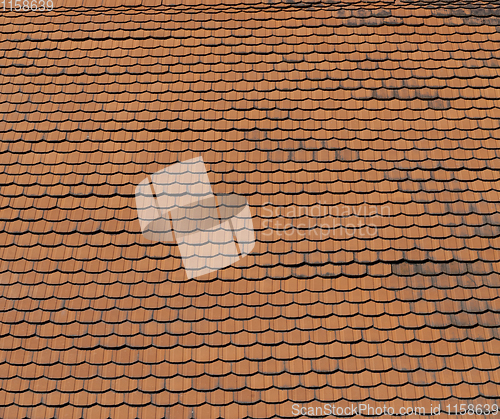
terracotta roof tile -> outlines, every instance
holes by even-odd
[[[0,177],[0,349],[0,417],[7,419],[44,418],[290,418],[293,404],[315,406],[321,403],[424,406],[469,403],[498,403],[499,365],[498,337],[500,229],[498,91],[498,3],[492,0],[457,3],[347,0],[338,4],[225,0],[165,4],[152,0],[131,9],[107,0],[91,9],[79,1],[57,6],[49,15],[8,12],[0,27],[4,40],[0,44],[1,152]],[[214,192],[245,194],[253,216],[257,244],[249,257],[207,277],[187,280],[178,247],[151,242],[142,236],[134,201],[134,187],[143,179],[173,163],[203,156]]]

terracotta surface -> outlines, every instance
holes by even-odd
[[[500,9],[497,1],[327,2],[190,1],[171,3],[108,0],[93,8],[81,2],[65,3],[49,13],[1,13],[0,18],[0,297],[0,418],[5,419],[147,419],[292,418],[292,405],[317,406],[326,403],[424,407],[498,402],[500,390],[500,210]],[[172,163],[200,156],[204,159],[215,194],[234,193],[246,196],[253,215],[257,243],[252,254],[229,267],[199,279],[187,280],[177,246],[147,241],[141,234],[133,193],[138,182]],[[341,213],[342,217],[316,217],[317,209]],[[338,223],[329,230],[315,227],[325,221]]]

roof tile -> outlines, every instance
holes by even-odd
[[[311,407],[316,399],[326,402],[412,403],[430,409],[431,403],[497,402],[499,365],[495,328],[498,324],[498,175],[498,80],[496,4],[492,1],[443,8],[436,4],[371,4],[354,0],[327,7],[320,3],[306,9],[297,4],[226,1],[162,5],[162,23],[157,0],[133,12],[106,0],[92,17],[82,2],[75,2],[76,16],[69,16],[67,7],[56,7],[50,20],[11,13],[12,24],[1,26],[6,39],[20,31],[22,40],[1,42],[2,154],[0,199],[2,235],[0,358],[0,416],[5,419],[62,417],[145,418],[252,418],[289,417],[294,402]],[[251,256],[203,279],[186,280],[178,248],[145,240],[136,219],[132,188],[144,177],[178,161],[203,156],[215,192],[246,194],[252,211],[257,243]],[[313,216],[315,205],[332,211],[350,208],[346,216]],[[266,232],[277,218],[297,229]],[[306,214],[274,216],[274,212],[302,209]],[[329,227],[321,230],[307,227],[311,220]],[[375,213],[361,214],[364,205]]]

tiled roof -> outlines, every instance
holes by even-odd
[[[500,392],[500,275],[500,105],[500,10],[498,1],[440,1],[210,2],[106,1],[97,6],[55,2],[54,12],[2,12],[0,19],[0,151],[0,418],[5,419],[95,418],[130,419],[293,418],[293,404],[310,408],[324,404],[420,407],[496,403]],[[234,265],[203,277],[187,280],[178,247],[142,237],[133,191],[143,179],[173,163],[203,157],[214,192],[245,195],[253,215],[256,243],[252,253]]]

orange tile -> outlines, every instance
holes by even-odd
[[[497,115],[496,61],[490,57],[498,37],[490,25],[466,25],[477,17],[433,16],[431,10],[417,6],[410,9],[395,5],[388,16],[363,6],[351,11],[277,11],[272,18],[237,10],[229,16],[174,14],[164,29],[155,21],[118,13],[104,30],[122,36],[123,24],[155,30],[167,44],[157,49],[152,39],[129,38],[124,45],[83,39],[75,26],[93,33],[100,24],[58,14],[57,23],[43,28],[60,46],[17,44],[27,57],[19,59],[12,43],[2,43],[5,61],[36,58],[46,68],[66,68],[79,83],[69,86],[65,77],[57,82],[10,67],[1,91],[4,111],[0,203],[2,209],[3,267],[1,345],[7,362],[0,366],[7,389],[24,390],[29,379],[34,392],[6,393],[4,417],[191,417],[259,417],[288,416],[292,408],[284,400],[368,400],[384,403],[397,397],[429,406],[437,398],[451,400],[478,395],[495,398],[498,367],[493,328],[498,322],[494,290],[498,283],[496,201],[498,131],[492,121]],[[133,187],[141,178],[174,162],[201,155],[209,162],[214,190],[244,194],[254,207],[257,244],[251,255],[203,282],[186,280],[176,245],[146,243],[134,220]],[[358,207],[362,204],[390,208],[389,214],[370,220],[354,216],[340,221],[375,224],[376,236],[367,238],[362,227],[351,237],[338,228],[322,238],[305,231],[293,235],[264,237],[263,209],[257,203],[273,200],[275,207],[325,205]],[[48,392],[45,407],[39,396],[57,384],[67,393]],[[390,18],[399,25],[377,25]],[[326,372],[341,369],[332,380]],[[64,41],[70,31],[78,40]],[[108,391],[123,384],[123,392]]]

